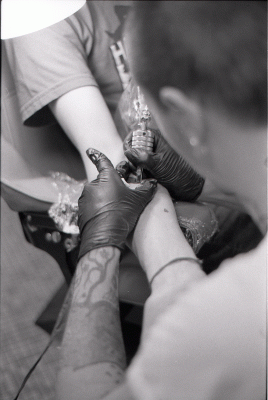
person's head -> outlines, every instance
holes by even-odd
[[[242,178],[243,163],[250,154],[246,154],[247,148],[253,145],[252,151],[256,151],[255,144],[263,143],[266,130],[267,96],[267,25],[266,2],[247,1],[136,1],[133,14],[128,30],[127,42],[132,72],[147,96],[147,100],[152,110],[162,132],[173,147],[185,156],[192,165],[201,173],[211,178],[224,189],[239,192],[240,188],[237,180]],[[258,156],[265,158],[264,152]]]

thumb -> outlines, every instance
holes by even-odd
[[[127,158],[135,167],[139,166],[143,166],[146,167],[146,166],[151,163],[149,161],[152,153],[147,152],[147,150],[137,148],[133,148],[125,151],[124,153]]]
[[[128,159],[135,167],[139,166],[143,167],[154,175],[154,171],[156,166],[161,162],[162,158],[162,154],[151,152],[141,149],[129,149],[131,150],[126,150],[124,153],[125,155]]]
[[[131,149],[132,145],[132,138],[133,132],[131,131],[126,137],[124,140],[123,145],[123,150],[127,150]]]
[[[131,169],[131,167],[130,163],[127,161],[122,161],[118,164],[117,164],[116,168],[115,168],[120,177],[125,179],[127,181],[130,174],[133,170],[133,165]]]
[[[87,149],[86,153],[89,158],[96,167],[99,173],[101,173],[105,171],[107,172],[114,169],[114,168],[111,162],[104,154],[97,150],[92,148],[88,148],[90,149]]]

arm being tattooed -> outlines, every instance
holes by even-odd
[[[58,399],[99,399],[107,394],[122,381],[124,370],[126,366],[124,349],[119,314],[118,291],[118,268],[120,252],[117,248],[111,246],[94,249],[81,258],[78,264],[71,290],[72,290],[72,302],[62,343],[60,367],[58,376],[57,389]]]

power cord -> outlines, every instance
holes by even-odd
[[[16,395],[13,400],[17,400],[19,396],[31,375],[45,354],[52,344],[59,333],[63,334],[64,325],[65,325],[67,318],[70,304],[71,300],[71,288],[69,288],[58,316],[54,327],[52,331],[50,339],[44,350],[43,350],[41,354],[25,376],[21,385]]]

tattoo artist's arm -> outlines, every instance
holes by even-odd
[[[118,301],[118,265],[120,252],[117,248],[109,246],[92,250],[79,260],[72,287],[72,301],[61,349],[60,369],[58,374],[57,395],[59,400],[99,399],[110,391],[121,382],[126,363],[119,316]]]
[[[79,200],[78,222],[81,236],[79,259],[74,279],[71,307],[69,313],[62,345],[62,358],[58,378],[57,391],[59,400],[69,400],[100,399],[109,394],[120,384],[125,366],[125,360],[118,306],[118,267],[120,252],[124,247],[128,235],[134,228],[141,213],[153,196],[155,191],[156,185],[155,181],[147,181],[134,191],[128,188],[122,181],[110,161],[105,155],[94,149],[88,149],[89,157],[96,167],[99,173],[97,179],[90,183],[86,184]],[[116,399],[129,399],[120,387],[120,397],[117,389]]]

